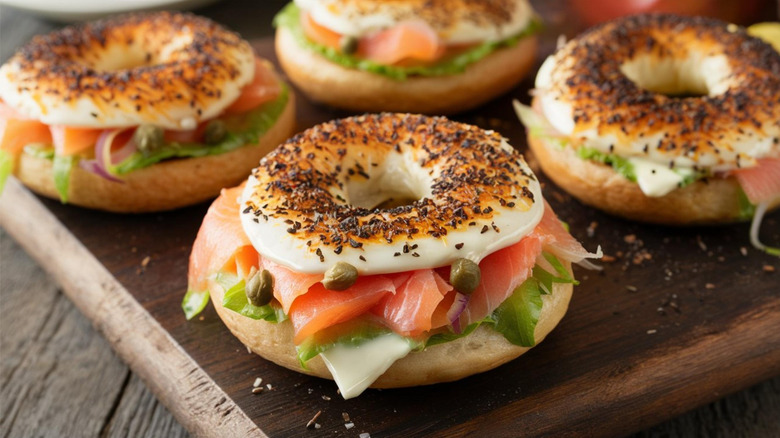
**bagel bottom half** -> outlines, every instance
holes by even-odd
[[[727,223],[745,220],[741,213],[740,204],[741,188],[735,177],[713,178],[698,181],[660,197],[650,197],[645,195],[637,184],[630,181],[615,171],[611,166],[598,162],[580,158],[571,147],[561,147],[534,135],[528,135],[528,144],[543,172],[557,185],[580,201],[614,215],[642,222],[672,225],[710,224]],[[776,199],[770,209],[780,205],[780,199]]]
[[[288,103],[272,127],[261,136],[257,145],[245,146],[223,154],[194,158],[173,159],[160,162],[148,167],[132,171],[122,176],[123,183],[112,182],[75,165],[70,176],[68,203],[90,208],[120,213],[137,213],[170,210],[204,201],[217,196],[223,187],[232,187],[242,182],[263,156],[290,136],[295,131],[295,100],[291,91]],[[14,175],[25,185],[38,194],[55,199],[60,199],[54,183],[51,160],[22,153],[15,167]]]
[[[372,388],[390,388],[416,386],[452,381],[492,369],[516,358],[531,348],[510,344],[501,334],[484,324],[469,335],[454,341],[433,346],[418,352],[414,351],[396,362],[372,384]],[[277,324],[245,317],[222,306],[223,290],[217,283],[209,284],[212,301],[221,319],[236,337],[256,354],[279,365],[295,371],[324,378],[332,379],[331,374],[319,355],[307,362],[308,369],[301,369],[293,342],[293,326],[289,319]],[[535,340],[538,345],[556,325],[566,312],[573,290],[572,284],[555,283],[552,294],[542,295],[543,305],[535,331]],[[571,274],[571,264],[565,263],[567,269]]]
[[[533,35],[523,38],[514,46],[499,49],[482,59],[470,65],[461,73],[449,75],[422,77],[410,77],[404,80],[396,80],[374,73],[343,67],[299,45],[290,30],[282,26],[276,32],[276,53],[283,68],[290,80],[311,99],[334,107],[358,111],[376,112],[381,111],[408,112],[434,114],[451,114],[475,107],[513,88],[531,68],[535,60],[537,37]]]

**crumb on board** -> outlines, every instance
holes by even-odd
[[[322,413],[321,409],[307,422],[306,427],[307,429],[318,428],[317,426],[316,428],[316,421]]]
[[[697,244],[702,251],[706,252],[707,250],[707,246],[703,241],[700,235],[697,235],[696,238]]]
[[[257,377],[254,381],[252,386],[255,388],[260,387],[262,384],[263,380],[261,377]]]
[[[350,422],[348,422],[344,424],[346,429],[349,429],[347,430],[354,428],[354,423]]]
[[[635,234],[624,235],[624,241],[627,243],[632,244],[630,243],[635,243],[637,239]]]
[[[615,262],[618,259],[615,257],[610,255],[604,254],[601,259],[602,262],[609,263]]]
[[[776,270],[776,268],[775,267],[771,265],[765,264],[762,268],[764,272],[769,273],[775,272]]]
[[[251,392],[254,394],[259,394],[263,392],[264,390],[264,388],[260,386],[258,387],[254,387]]]
[[[712,283],[706,283],[705,286],[706,289],[715,289],[715,285]]]
[[[360,433],[359,438],[370,438],[370,433],[364,432],[365,433]]]
[[[740,252],[743,256],[747,256],[748,254],[747,248],[745,247],[740,247]]]
[[[594,221],[592,221],[587,228],[586,231],[588,237],[594,237],[595,233],[596,230],[598,226],[598,222]]]
[[[321,398],[326,401],[330,401],[331,399],[331,397],[326,395],[322,395]]]
[[[145,269],[149,264],[151,260],[151,258],[150,256],[146,256],[141,262],[141,267]]]
[[[639,289],[635,286],[631,285],[626,285],[626,289],[631,292],[637,292],[638,290]]]
[[[350,421],[350,417],[348,413],[346,412],[342,412],[342,417],[345,422],[349,422]]]
[[[655,329],[649,329],[648,331],[647,329],[647,334],[653,334],[657,333],[657,330]]]

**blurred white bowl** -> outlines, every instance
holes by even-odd
[[[47,19],[63,22],[71,22],[89,20],[117,13],[145,10],[179,10],[196,8],[219,0],[0,0],[0,5],[8,6],[34,14]]]

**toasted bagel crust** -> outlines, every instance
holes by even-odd
[[[531,348],[512,345],[502,335],[491,328],[483,325],[469,335],[451,342],[430,347],[420,352],[413,352],[396,362],[372,384],[372,388],[392,388],[424,385],[452,381],[495,368],[521,355]],[[319,356],[307,362],[307,370],[300,367],[293,341],[293,326],[289,320],[276,324],[245,317],[222,306],[223,289],[212,281],[209,288],[213,303],[221,319],[236,337],[256,354],[279,365],[295,371],[324,378],[332,379],[330,372]],[[556,283],[552,294],[542,296],[543,305],[535,333],[536,344],[540,343],[558,323],[567,310],[573,288],[571,284]],[[571,272],[571,265],[566,263],[567,269]]]
[[[618,173],[610,166],[595,161],[582,159],[577,156],[572,147],[562,148],[529,134],[528,139],[529,146],[543,171],[556,184],[582,202],[618,216],[643,222],[674,225],[707,224],[727,223],[745,220],[740,215],[739,197],[741,189],[735,177],[713,178],[706,181],[700,180],[660,197],[649,197],[644,194],[636,183],[630,181]],[[774,208],[780,205],[779,197],[770,208]]]
[[[533,64],[536,52],[537,38],[533,35],[521,39],[517,45],[498,50],[481,60],[469,65],[463,73],[430,77],[412,77],[405,80],[395,80],[378,74],[343,67],[299,45],[290,31],[280,26],[276,33],[276,53],[283,68],[292,82],[313,100],[335,107],[358,111],[378,112],[384,111],[449,114],[475,107],[513,88],[523,77]]]
[[[130,172],[122,177],[124,183],[113,182],[75,166],[71,172],[68,203],[90,208],[123,213],[137,213],[169,210],[203,201],[217,196],[222,188],[236,185],[245,179],[263,156],[291,135],[295,129],[295,111],[294,96],[291,91],[287,105],[275,123],[260,139],[258,145],[242,147],[224,154],[193,158],[167,160],[148,167]],[[38,194],[59,200],[52,173],[52,160],[21,153],[14,174],[20,181]]]
[[[170,129],[189,129],[189,125],[215,117],[239,97],[243,86],[252,82],[255,69],[254,55],[250,44],[239,36],[206,18],[178,11],[128,14],[68,27],[45,35],[36,36],[0,67],[0,98],[19,113],[47,124],[100,128],[133,126],[150,123]]]

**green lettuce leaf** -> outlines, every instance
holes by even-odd
[[[626,159],[617,155],[602,152],[596,149],[585,146],[581,146],[575,150],[577,154],[580,158],[600,162],[612,166],[615,171],[623,176],[630,181],[636,182],[636,176],[634,166]]]
[[[535,345],[534,331],[540,315],[543,303],[541,297],[543,293],[539,281],[534,278],[530,278],[515,289],[514,293],[497,308],[494,313],[495,321],[494,329],[499,332],[510,342],[516,345],[527,347],[531,347]]]
[[[273,304],[269,304],[262,306],[256,306],[248,302],[245,290],[245,284],[244,279],[240,281],[227,290],[224,295],[222,303],[224,307],[247,317],[257,320],[263,320],[274,323],[278,323],[288,319],[282,309]]]
[[[556,146],[560,149],[565,148],[569,143],[568,139],[564,137],[549,135],[548,133],[550,129],[549,124],[543,117],[538,114],[529,106],[522,104],[517,100],[513,100],[513,104],[516,114],[520,120],[527,129],[529,134],[534,137],[542,139]]]
[[[551,294],[555,283],[567,283],[575,285],[579,284],[563,265],[558,258],[551,254],[544,252],[543,256],[556,272],[557,276],[543,269],[537,265],[533,268],[533,273],[532,278],[537,280],[541,288],[542,294]]]
[[[50,145],[42,143],[32,143],[27,145],[23,149],[23,153],[30,156],[38,158],[47,159],[53,159],[55,153],[54,148]]]
[[[182,308],[185,314],[186,319],[190,320],[197,315],[202,312],[209,301],[209,291],[196,291],[189,288],[182,302]]]
[[[0,193],[2,193],[6,181],[8,177],[12,174],[16,157],[7,151],[0,149]]]
[[[470,324],[463,330],[459,333],[449,331],[435,334],[429,337],[425,343],[425,348],[432,346],[449,342],[459,339],[470,334],[479,327],[483,323],[491,324],[495,322],[491,316],[482,321]]]
[[[70,176],[74,165],[78,160],[78,158],[74,156],[59,156],[55,155],[53,159],[53,176],[56,190],[59,194],[62,204],[67,203],[68,199],[69,186],[70,182]]]
[[[225,122],[228,132],[226,138],[217,145],[208,145],[197,143],[170,143],[151,153],[145,155],[138,151],[111,169],[113,173],[120,175],[172,158],[191,158],[222,154],[239,148],[249,144],[256,144],[262,135],[273,126],[283,111],[289,99],[289,92],[287,87],[282,83],[282,91],[279,97],[273,101],[261,105],[257,108],[246,113],[220,117]]]
[[[543,253],[543,256],[555,271],[556,275],[543,269],[538,265],[534,267],[532,276],[515,289],[514,293],[495,310],[492,316],[493,328],[500,333],[510,342],[516,345],[527,347],[535,346],[535,329],[543,306],[542,295],[552,293],[553,283],[567,283],[578,284],[556,256],[549,253]]]
[[[744,191],[740,188],[738,195],[739,215],[739,219],[744,220],[749,220],[753,218],[755,214],[756,210],[756,206],[751,203]]]
[[[466,51],[433,65],[427,66],[415,66],[405,67],[384,65],[365,59],[343,53],[337,49],[312,42],[305,36],[304,31],[300,23],[300,10],[292,1],[280,11],[274,19],[274,27],[286,27],[293,35],[300,46],[315,52],[329,60],[342,66],[378,74],[397,80],[403,80],[410,76],[436,76],[456,74],[464,71],[467,66],[483,58],[500,48],[514,46],[519,40],[536,32],[541,28],[541,22],[535,18],[531,20],[526,28],[518,34],[501,41],[486,42]]]

